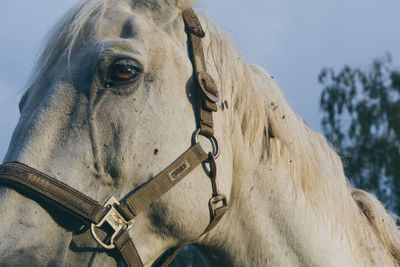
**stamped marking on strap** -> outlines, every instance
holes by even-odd
[[[189,162],[186,159],[184,162],[180,164],[177,168],[170,173],[169,172],[169,177],[171,181],[173,181],[179,177],[183,172],[191,166]]]

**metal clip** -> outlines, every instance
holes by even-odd
[[[201,91],[207,100],[214,104],[220,101],[219,100],[219,99],[217,86],[213,78],[208,73],[204,71],[200,71],[199,73],[198,71],[196,78],[201,90]]]
[[[212,197],[209,201],[209,206],[210,212],[212,217],[215,217],[218,211],[222,209],[226,211],[227,204],[227,200],[225,195],[220,192],[220,190],[217,178],[217,168],[215,160],[215,158],[211,152],[207,155],[209,156],[208,161],[210,165],[210,171],[209,175],[211,180],[213,193]]]
[[[120,213],[116,210],[115,206],[121,205],[120,204],[115,197],[111,197],[105,204],[104,207],[108,208],[107,212],[100,222],[97,224],[91,224],[91,233],[93,237],[97,242],[100,246],[106,249],[111,249],[115,248],[114,239],[119,233],[122,229],[129,230],[133,225],[135,220],[126,221]],[[109,240],[109,244],[104,243],[97,235],[94,228],[101,228],[106,222],[114,231]]]
[[[211,180],[213,193],[213,197],[221,195],[221,194],[218,181],[217,178],[217,171],[216,160],[212,153],[210,152],[209,151],[208,158],[208,162],[210,166],[209,175],[209,176]]]
[[[210,212],[212,217],[215,217],[218,210],[223,209],[225,209],[227,206],[227,200],[225,195],[224,194],[220,194],[220,195],[214,197],[209,200],[209,206]],[[222,205],[216,205],[221,202],[222,202]]]

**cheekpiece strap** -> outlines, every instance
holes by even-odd
[[[197,16],[191,8],[183,11],[183,17],[186,31],[188,35],[190,56],[192,62],[193,68],[194,79],[196,86],[197,101],[196,106],[199,127],[203,135],[210,136],[214,135],[214,131],[213,126],[214,126],[212,112],[216,112],[218,110],[217,105],[219,98],[217,87],[215,81],[207,72],[207,70],[204,52],[202,40],[205,36],[205,33]]]

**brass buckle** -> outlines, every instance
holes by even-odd
[[[201,71],[197,73],[197,80],[200,87],[201,91],[207,100],[215,104],[215,103],[219,102],[219,99],[217,86],[214,80],[208,73],[204,71]]]
[[[111,249],[115,248],[114,240],[121,230],[128,230],[132,227],[134,223],[134,219],[127,222],[120,213],[116,210],[115,206],[119,206],[120,204],[115,197],[111,197],[104,205],[108,210],[107,212],[100,222],[97,224],[91,223],[91,233],[93,237],[100,246],[106,249]],[[109,244],[104,243],[97,235],[94,228],[100,228],[106,223],[112,228],[114,232],[111,236],[109,240]]]
[[[220,194],[214,197],[209,200],[209,207],[212,218],[216,216],[216,212],[219,210],[227,207],[227,200],[225,195],[224,194]],[[218,206],[216,205],[221,202],[222,202],[222,205]]]

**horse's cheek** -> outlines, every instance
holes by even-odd
[[[1,227],[0,236],[0,266],[36,266],[59,265],[62,258],[58,256],[64,254],[68,247],[71,234],[57,224],[51,217],[48,212],[32,200],[24,196],[11,189],[6,188],[2,188],[0,192],[1,197],[0,208],[0,223]]]

